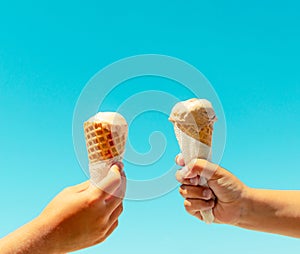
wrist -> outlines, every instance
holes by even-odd
[[[34,225],[39,235],[39,241],[40,243],[38,247],[39,251],[37,253],[61,254],[63,253],[60,249],[59,242],[55,239],[55,235],[56,225],[51,225],[53,224],[49,223],[49,219],[45,218],[44,216],[40,215],[33,221]]]
[[[256,229],[260,220],[256,218],[258,215],[258,211],[255,211],[255,204],[257,200],[256,189],[248,187],[245,187],[245,191],[243,192],[241,206],[241,211],[239,220],[236,226],[249,229]]]

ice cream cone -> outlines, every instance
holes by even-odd
[[[89,161],[89,165],[91,180],[95,180],[96,183],[103,179],[107,173],[111,165],[115,162],[121,161],[125,150],[125,146],[127,135],[128,130],[126,121],[120,114],[113,112],[100,112],[94,116],[84,123],[84,130]]]
[[[194,159],[202,159],[211,160],[211,152],[213,129],[213,125],[216,120],[215,113],[211,104],[209,101],[202,99],[192,99],[177,103],[173,108],[169,119],[174,125],[174,129],[185,163],[187,164]],[[214,217],[211,209],[206,211],[200,211],[202,215],[203,219],[206,223],[213,223]],[[203,186],[207,186],[207,179],[200,178],[200,184]]]

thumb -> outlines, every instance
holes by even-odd
[[[105,178],[102,179],[98,185],[96,186],[92,184],[91,185],[90,187],[96,191],[97,191],[101,192],[99,194],[104,198],[108,197],[109,196],[113,193],[120,187],[121,183],[121,175],[123,164],[120,163],[112,165],[108,173]]]
[[[219,168],[220,167],[216,164],[215,164],[203,159],[194,159],[196,160],[192,160],[188,166],[189,169],[187,173],[186,178],[192,178],[198,176],[202,177],[209,180],[210,179],[213,177]]]

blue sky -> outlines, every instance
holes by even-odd
[[[254,187],[278,189],[299,189],[300,172],[298,163],[299,149],[300,78],[299,68],[300,50],[300,4],[296,1],[202,1],[153,1],[149,2],[131,1],[78,1],[66,2],[12,1],[0,3],[0,75],[1,157],[1,184],[0,237],[5,235],[36,216],[55,194],[65,187],[86,180],[86,176],[77,161],[73,146],[72,133],[72,118],[77,99],[88,80],[102,68],[122,58],[140,54],[162,54],[179,58],[198,68],[210,81],[219,97],[225,113],[227,128],[226,146],[221,164],[235,174],[248,185]],[[105,243],[77,253],[170,253],[175,254],[184,252],[237,253],[299,253],[300,249],[298,240],[221,225],[205,225],[185,213],[181,196],[175,190],[159,198],[146,201],[126,201],[119,228]],[[128,177],[141,180],[159,176],[169,169],[178,148],[171,126],[167,122],[167,116],[158,112],[150,112],[140,116],[132,123],[129,136],[132,145],[139,153],[146,153],[150,148],[148,141],[150,132],[161,131],[167,140],[167,148],[161,159],[155,164],[145,167],[139,167],[126,163]],[[162,91],[184,99],[189,97],[189,92],[184,92],[170,81],[155,77],[143,77],[126,83],[107,97],[103,109],[114,110],[136,91],[151,90]],[[148,98],[146,102],[154,102],[154,98]],[[139,107],[139,100],[133,106]]]

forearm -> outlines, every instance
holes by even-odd
[[[249,229],[273,233],[295,237],[300,238],[300,191],[289,191],[267,190],[255,189],[249,188],[246,193],[244,199],[241,217],[238,226]]]
[[[48,237],[49,237],[50,233],[50,229],[45,227],[42,221],[38,218],[37,218],[18,229],[0,240],[0,244],[1,254],[27,254],[53,253],[61,253],[54,249],[55,246],[51,245]]]

